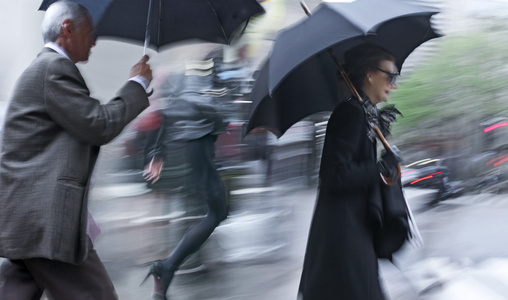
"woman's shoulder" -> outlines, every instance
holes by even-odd
[[[356,98],[349,98],[338,105],[334,110],[332,114],[333,115],[339,114],[344,115],[351,115],[349,114],[360,115],[364,113],[364,111],[362,105]]]
[[[351,98],[338,105],[331,115],[328,121],[329,126],[337,126],[341,127],[345,124],[360,122],[365,118],[365,113],[361,104],[357,99]]]

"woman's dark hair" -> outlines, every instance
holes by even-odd
[[[351,49],[344,53],[344,57],[345,61],[344,68],[354,86],[358,89],[361,88],[362,82],[365,77],[367,70],[379,67],[380,62],[384,60],[395,61],[395,57],[382,47],[372,44],[362,44]]]

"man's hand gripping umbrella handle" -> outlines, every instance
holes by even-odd
[[[363,100],[349,78],[345,71],[343,67],[338,60],[335,54],[331,48],[329,48],[328,51],[349,88],[355,97],[361,102],[363,102]],[[401,174],[401,170],[400,163],[397,163],[396,167],[397,173],[395,176],[388,177],[380,174],[382,179],[384,183],[388,185],[392,185],[398,182]],[[393,154],[394,152],[384,136],[376,124],[374,130],[378,138],[383,145],[386,152]],[[311,13],[307,6],[304,2],[304,0],[300,0],[300,4],[302,8],[309,17]]]

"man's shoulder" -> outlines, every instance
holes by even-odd
[[[37,74],[41,75],[40,72],[44,72],[46,75],[56,73],[79,74],[79,71],[75,64],[65,57],[51,49],[45,47],[41,50],[37,56],[32,62],[29,67],[25,70],[24,74]]]
[[[54,63],[64,66],[74,66],[74,63],[67,58],[53,50],[49,48],[45,47],[39,52],[33,63],[37,65],[43,64],[46,65],[50,65]]]

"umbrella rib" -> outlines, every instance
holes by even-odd
[[[156,47],[158,51],[159,46],[161,43],[161,34],[162,28],[161,24],[162,12],[163,0],[159,0],[159,14],[157,22],[158,26],[157,31],[157,42]]]
[[[150,19],[152,8],[152,0],[149,0],[148,3],[148,9],[146,23],[145,33],[144,48],[143,55],[147,54],[146,53],[146,50],[148,47],[150,43],[151,37],[151,27],[150,29],[151,24]]]
[[[218,20],[220,26],[224,39],[224,40],[228,45],[229,43],[228,39],[221,22],[219,21],[219,17],[216,10],[214,6],[210,0],[206,1],[208,2],[210,6],[216,17],[216,20]]]

